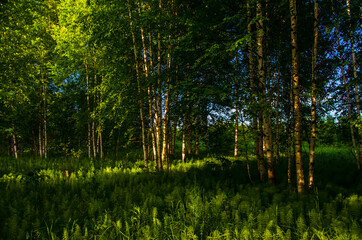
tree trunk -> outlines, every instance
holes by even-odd
[[[287,171],[288,177],[288,183],[291,187],[292,181],[292,154],[291,150],[292,140],[292,132],[291,134],[292,125],[293,124],[289,123],[287,129],[287,151],[288,169],[288,173]]]
[[[168,151],[167,147],[169,143],[169,135],[170,123],[169,119],[170,101],[170,89],[169,84],[170,86],[170,80],[171,76],[169,74],[166,85],[167,89],[166,88],[166,93],[165,108],[164,115],[163,136],[163,141],[162,158],[162,162],[167,164],[166,165],[167,171],[169,170],[168,157]],[[170,71],[171,65],[171,37],[169,34],[169,41],[167,63],[167,70]]]
[[[154,157],[154,159],[156,159],[155,144],[154,130],[154,126],[152,110],[152,99],[150,87],[148,87],[148,93],[149,109],[150,127],[152,138],[152,142]],[[142,27],[140,28],[141,34],[142,43],[143,53],[143,58],[144,74],[146,78],[147,80],[149,76],[149,73],[147,61],[147,57],[145,40],[143,28]],[[147,158],[148,157],[144,158],[144,163],[147,169],[148,169],[148,163]],[[139,13],[140,18],[141,16],[141,4],[139,1],[139,7],[138,9]],[[151,58],[152,58],[152,54],[151,47],[150,45]],[[143,128],[145,128],[144,123],[143,124]],[[151,41],[150,44],[152,44]],[[157,165],[158,164],[154,165],[157,166]]]
[[[280,50],[279,48],[278,59],[278,72],[276,80],[277,91],[276,106],[276,154],[275,156],[276,164],[279,164],[280,154],[280,122],[279,118],[280,106],[280,99],[279,101],[280,95],[280,86],[278,80],[280,80],[281,73],[280,70]],[[279,46],[280,48],[280,43]]]
[[[84,66],[85,64],[86,76],[86,99],[87,105],[88,117],[89,118],[90,110],[90,105],[89,88],[89,76],[88,69],[88,65],[85,61]],[[91,125],[88,119],[86,120],[88,121],[87,128],[87,140],[88,156],[89,158],[93,157],[91,155]]]
[[[350,5],[350,1],[346,0],[347,6],[347,10],[349,18],[350,41],[352,57],[353,71],[353,75],[355,82],[354,87],[355,91],[357,120],[359,121],[359,124],[362,124],[361,118],[360,107],[359,92],[359,88],[357,74],[357,66],[354,47],[354,42],[355,42],[352,29],[351,16]],[[357,126],[357,130],[359,138],[359,155],[357,159],[358,163],[358,167],[359,171],[361,169],[362,159],[362,128]]]
[[[352,144],[355,158],[356,160],[358,170],[362,169],[361,168],[361,165],[359,155],[357,149],[356,142],[352,120],[352,105],[349,92],[349,89],[347,85],[346,75],[344,66],[345,64],[340,48],[341,48],[339,32],[337,27],[337,23],[335,23],[335,32],[337,40],[338,47],[338,51],[341,64],[341,68],[343,83],[345,87],[346,95],[347,98],[348,112],[349,123],[351,135]],[[334,13],[333,0],[331,0],[332,10],[334,16]]]
[[[305,185],[303,169],[302,154],[302,123],[300,102],[299,95],[299,87],[300,87],[298,70],[299,66],[298,56],[297,33],[297,11],[296,0],[290,0],[291,28],[292,50],[292,67],[293,89],[294,100],[293,107],[294,105],[295,123],[294,131],[295,137],[295,159],[296,165],[298,193],[304,193],[305,189]]]
[[[12,125],[12,129],[13,133],[11,137],[11,146],[12,150],[11,148],[13,155],[13,156],[16,160],[18,157],[17,146],[15,132],[14,134],[15,128],[15,126],[13,122]]]
[[[100,147],[100,157],[102,160],[104,156],[103,147],[103,143],[102,130],[101,132],[100,130],[99,135],[100,143],[99,141]]]
[[[269,136],[267,131],[264,131],[264,127],[266,126],[266,116],[264,116],[264,111],[266,100],[266,94],[265,89],[266,85],[265,83],[264,60],[263,46],[264,36],[262,8],[261,1],[259,0],[257,3],[257,20],[258,18],[257,27],[257,53],[258,69],[259,87],[261,90],[261,96],[259,95],[262,101],[260,101],[259,108],[260,113],[259,114],[259,143],[260,165],[260,172],[261,176],[260,177],[261,181],[264,181],[264,154],[263,147],[265,146],[263,142],[264,140],[268,140]],[[268,177],[270,181],[273,181],[270,169],[271,164],[270,163],[269,155],[267,155],[268,165]]]
[[[148,169],[148,165],[147,154],[145,136],[145,128],[143,112],[143,104],[141,88],[140,79],[139,67],[139,63],[137,51],[137,47],[135,37],[133,26],[132,14],[131,11],[130,3],[128,0],[128,8],[130,21],[130,25],[132,38],[134,54],[135,61],[136,75],[137,82],[138,100],[140,114],[141,126],[142,147],[143,151],[143,156],[145,168]]]
[[[158,79],[158,84],[157,88],[158,88],[157,94],[158,92],[157,99],[158,101],[156,106],[158,109],[158,114],[156,117],[156,132],[158,137],[157,138],[157,144],[158,162],[159,168],[162,172],[163,168],[162,161],[161,153],[162,154],[161,150],[161,146],[162,138],[161,140],[162,134],[162,97],[161,76],[161,37],[160,30],[161,32],[161,27],[162,26],[158,25],[157,42],[157,61],[158,69],[157,67]],[[159,9],[161,12],[162,6],[162,2],[163,1],[159,0]]]
[[[171,155],[174,156],[175,156],[176,143],[177,129],[178,122],[178,118],[176,118],[174,122],[173,133],[173,138]]]
[[[158,113],[157,111],[157,107],[155,107],[156,103],[156,96],[155,91],[153,86],[152,86],[148,88],[149,102],[149,107],[150,123],[152,139],[152,145],[154,161],[156,171],[159,171],[158,159],[157,146],[157,138],[158,140],[157,131],[157,117]],[[150,64],[150,69],[154,69],[153,62],[153,57],[152,44],[153,44],[151,31],[150,33],[149,31],[149,44]],[[151,76],[155,76],[152,70],[151,72]],[[154,114],[152,110],[152,109],[154,109]]]
[[[92,120],[92,138],[93,154],[93,158],[96,158],[97,156],[96,142],[95,131],[96,131],[95,128],[95,123],[93,118]]]
[[[191,156],[192,154],[192,120],[190,119],[188,120],[187,131],[187,140],[188,140],[187,144],[187,148],[188,156]]]
[[[253,183],[250,170],[250,166],[248,154],[248,144],[246,140],[245,127],[246,126],[243,121],[242,119],[242,133],[244,145],[245,151],[245,157],[247,165],[247,168],[249,179],[251,183],[252,185]]]
[[[252,100],[252,106],[254,109],[256,105],[256,101],[255,97],[256,93],[256,88],[254,82],[254,65],[253,46],[252,41],[248,41],[249,71],[249,78],[252,97],[251,102]],[[256,155],[258,170],[260,174],[260,170],[261,172],[260,165],[261,158],[259,155],[259,143],[257,115],[256,111],[255,110],[252,114],[252,126],[254,136],[255,154]],[[247,3],[247,9],[248,35],[252,35],[251,13],[251,11],[250,0],[248,0]],[[259,175],[262,176],[262,174]]]
[[[265,80],[264,81],[265,85],[263,89],[264,100],[265,104],[264,117],[265,139],[265,147],[267,160],[268,172],[268,178],[270,183],[275,184],[274,158],[273,145],[273,140],[272,117],[273,112],[272,109],[272,99],[273,95],[271,89],[271,71],[269,53],[269,38],[268,34],[269,8],[269,4],[268,0],[266,0],[265,14],[266,24],[263,23],[265,30],[265,35],[262,42],[265,41],[265,53],[263,53],[263,59],[266,58],[266,61],[262,61],[265,62],[267,72],[266,76],[264,75]]]
[[[234,151],[234,157],[237,157],[238,155],[238,132],[239,124],[238,120],[239,116],[238,115],[238,103],[236,103],[235,121],[235,134]]]
[[[38,137],[39,147],[39,155],[41,159],[43,156],[43,151],[42,136],[42,131],[41,120],[39,123],[39,133]]]
[[[13,157],[17,159],[18,158],[17,147],[16,142],[16,138],[14,134],[12,136],[12,147]]]
[[[43,145],[44,149],[43,150],[44,158],[47,158],[47,103],[46,96],[47,90],[45,84],[43,87],[44,95],[43,100],[44,104],[43,115]]]
[[[199,156],[199,138],[200,132],[199,134],[200,128],[200,101],[199,99],[196,107],[197,111],[196,114],[196,118],[195,135],[195,145],[194,149],[195,153],[195,156]]]
[[[317,57],[318,35],[319,20],[318,5],[318,0],[315,0],[314,7],[314,39],[312,57],[312,84],[311,119],[311,136],[310,140],[309,159],[309,184],[308,186],[309,190],[313,189],[314,185],[314,159],[315,153],[316,133],[317,135],[316,126],[316,95],[317,85],[316,81],[317,69]]]
[[[183,120],[182,138],[182,162],[185,163],[186,161],[186,129],[187,131],[186,124],[186,113]]]

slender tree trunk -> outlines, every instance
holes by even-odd
[[[275,184],[275,179],[274,162],[273,155],[272,136],[271,118],[270,114],[272,113],[269,111],[267,111],[268,116],[264,117],[265,135],[265,143],[267,160],[268,172],[268,178],[270,183]]]
[[[43,69],[41,69],[41,95],[40,99],[39,116],[39,146],[40,156],[41,158],[46,157],[45,154],[45,137],[44,139],[45,133],[45,127],[44,129],[45,118],[44,113],[45,115],[45,96],[44,85],[45,85]]]
[[[42,131],[41,120],[39,123],[39,133],[38,137],[39,147],[39,154],[40,158],[43,158],[43,151],[42,136]]]
[[[174,156],[175,156],[176,143],[177,129],[178,121],[178,117],[177,117],[174,123],[173,132],[173,138],[171,155]]]
[[[357,66],[355,54],[354,43],[355,42],[353,33],[352,29],[351,16],[350,5],[350,1],[346,0],[347,6],[347,10],[349,18],[350,41],[352,57],[353,71],[353,76],[355,81],[354,86],[355,92],[356,106],[357,114],[357,118],[360,124],[362,124],[361,117],[360,107],[359,92],[359,88],[357,74]],[[357,159],[358,163],[358,167],[359,171],[361,169],[362,159],[362,131],[361,127],[358,127],[357,130],[359,138],[359,155]]]
[[[157,141],[158,137],[157,132],[157,119],[158,113],[156,105],[156,97],[155,91],[153,86],[152,86],[148,88],[149,100],[149,109],[150,121],[152,140],[152,145],[154,162],[156,169],[156,171],[159,171],[158,159],[157,146]],[[152,35],[150,31],[149,34],[149,46],[150,62],[151,76],[154,76],[153,67],[154,69],[153,62],[153,58],[152,43],[153,45]],[[152,108],[154,110],[154,114],[152,110]]]
[[[185,113],[183,121],[182,138],[182,162],[185,163],[186,161],[186,130],[187,132],[186,123],[186,115]]]
[[[150,87],[148,87],[148,93],[149,109],[150,127],[152,138],[152,145],[153,149],[154,159],[156,159],[156,149],[154,131],[154,122],[152,110],[152,95]],[[143,51],[143,58],[144,74],[146,78],[147,80],[149,76],[149,71],[147,61],[147,57],[146,46],[145,42],[144,31],[142,27],[140,28],[141,34],[142,43]],[[139,13],[140,18],[141,16],[141,2],[139,2],[139,7],[138,9]],[[148,168],[148,162],[146,157],[146,161],[144,161],[146,168]],[[150,53],[152,59],[152,54],[151,45],[150,47]],[[150,44],[152,44],[151,40],[150,39]],[[157,164],[154,165],[157,167]]]
[[[98,124],[100,125],[99,130],[99,137],[100,153],[100,157],[102,160],[104,156],[103,147],[103,133],[102,135],[103,129],[104,127],[102,123]],[[100,91],[99,96],[99,104],[102,105],[103,101],[102,91],[101,93]],[[104,79],[104,77],[102,74],[101,79],[101,83],[100,83],[101,85]],[[100,110],[99,114],[100,116],[102,115],[102,111]]]
[[[256,156],[258,169],[261,181],[264,181],[264,173],[265,175],[264,162],[263,155],[259,154],[261,153],[260,148],[261,150],[262,146],[260,146],[260,135],[258,127],[258,110],[253,111],[253,130],[255,138],[254,140],[255,144],[255,154]],[[254,82],[254,61],[253,46],[252,42],[254,41],[249,41],[248,44],[249,67],[249,71],[250,85],[252,97],[252,108],[256,108],[257,104],[256,103],[256,97],[257,91],[256,86]],[[251,11],[250,1],[251,0],[247,0],[247,13],[248,31],[248,35],[252,35]]]
[[[99,137],[100,141],[99,139],[100,149],[100,158],[103,159],[104,157],[103,146],[103,142],[102,131],[100,131],[99,133]]]
[[[352,144],[355,157],[358,169],[360,170],[361,169],[361,165],[358,152],[357,149],[355,136],[354,129],[352,121],[352,105],[350,97],[349,89],[347,85],[346,75],[344,66],[345,64],[342,53],[341,52],[341,48],[339,32],[337,27],[337,23],[335,23],[335,32],[337,40],[338,47],[338,51],[341,64],[341,68],[343,83],[345,87],[346,95],[347,98],[348,112],[349,123],[351,135]],[[334,16],[334,13],[333,0],[331,0],[332,10]]]
[[[252,185],[253,183],[250,170],[250,166],[248,152],[248,144],[246,140],[245,127],[246,126],[243,121],[242,119],[242,133],[244,145],[245,151],[245,157],[247,165],[247,168],[249,179],[251,183]]]
[[[264,67],[264,56],[263,49],[264,33],[263,20],[261,0],[257,1],[257,2],[257,16],[258,20],[257,25],[257,53],[258,67],[259,87],[261,90],[261,97],[260,95],[261,102],[259,112],[260,110],[259,116],[259,147],[261,147],[260,145],[265,146],[263,142],[265,139],[267,144],[269,144],[269,137],[268,132],[263,129],[267,130],[266,125],[266,116],[264,116],[264,111],[266,100],[265,83],[266,83]],[[262,148],[260,148],[260,155],[263,157],[259,159],[261,164],[260,169],[260,174],[261,174],[260,178],[263,182],[264,178],[264,152]],[[272,165],[270,161],[269,155],[267,151],[268,169],[268,175],[269,181],[274,182],[272,172],[270,168]],[[266,146],[271,147],[269,145]]]
[[[298,193],[304,193],[305,189],[305,185],[303,169],[302,154],[302,123],[300,102],[299,95],[299,87],[300,87],[298,70],[299,66],[298,56],[297,33],[297,11],[296,0],[290,0],[291,27],[292,51],[292,66],[293,86],[294,104],[293,102],[294,107],[295,121],[295,128],[294,132],[295,136],[295,157],[296,165],[297,179]]]
[[[293,84],[293,77],[291,77],[290,80],[289,98],[290,104],[290,117],[288,123],[288,129],[287,133],[288,135],[288,139],[287,154],[289,154],[288,159],[288,182],[291,188],[292,180],[292,169],[295,158],[295,145],[293,141],[294,137],[294,127],[295,123],[294,104]]]
[[[139,64],[136,41],[133,27],[133,23],[131,9],[130,3],[128,0],[128,8],[129,12],[130,24],[132,38],[134,54],[135,61],[136,75],[137,82],[138,100],[140,114],[141,126],[142,147],[143,151],[143,156],[145,168],[148,169],[148,165],[147,154],[145,136],[145,128],[143,112],[143,104],[141,86],[140,81]]]
[[[88,157],[90,158],[92,157],[91,152],[91,125],[88,121],[87,137],[87,141],[88,153]]]
[[[205,128],[206,132],[205,130],[206,134],[206,145],[208,153],[209,155],[210,153],[210,138],[209,134],[208,121],[207,117],[206,115],[204,122],[205,122],[205,126],[206,130]]]
[[[88,113],[88,117],[89,118],[90,110],[90,106],[89,89],[89,76],[88,69],[88,65],[85,61],[84,66],[85,64],[86,76],[86,89],[87,87],[86,95],[87,109]],[[87,132],[87,140],[88,156],[89,158],[93,157],[91,155],[91,125],[88,118],[87,119],[88,122],[87,127],[88,125]]]
[[[93,101],[93,110],[97,115],[93,118],[94,128],[95,148],[95,157],[99,157],[100,149],[100,144],[99,146],[100,140],[99,135],[99,131],[98,129],[100,128],[99,123],[100,125],[99,119],[97,122],[98,111],[97,108],[99,105],[99,93],[97,88],[98,84],[97,77],[97,58],[95,50],[93,48],[93,59],[94,67],[93,65],[94,71],[94,83],[93,87],[95,91],[94,90]]]
[[[17,146],[15,133],[13,132],[12,136],[11,137],[11,145],[13,156],[16,160],[18,157],[18,155]],[[14,123],[12,123],[12,127],[13,131],[15,131],[15,127]]]
[[[96,141],[96,146],[97,156],[99,156],[100,150],[100,133],[97,129],[96,134],[97,134]]]
[[[316,80],[317,70],[317,57],[318,35],[319,19],[318,4],[318,0],[315,0],[314,7],[314,39],[312,57],[312,84],[311,119],[311,136],[310,140],[309,159],[309,183],[308,188],[311,190],[314,186],[314,159],[315,153],[316,133],[317,135],[316,126],[317,126],[316,119],[316,96],[317,84]]]
[[[262,111],[259,111],[258,116],[258,150],[259,163],[260,181],[262,182],[266,181],[265,180],[266,171],[265,166],[264,145],[264,141],[263,124],[263,118]]]
[[[234,150],[234,157],[237,157],[238,155],[238,132],[239,124],[238,120],[239,116],[238,111],[238,101],[236,104],[235,121],[235,133]]]
[[[47,158],[47,105],[46,94],[47,92],[46,85],[43,86],[44,95],[43,100],[44,104],[43,115],[43,136],[44,140],[43,144],[44,150],[43,149],[44,158]]]
[[[187,131],[187,148],[188,156],[191,156],[192,154],[192,120],[190,119],[188,120]]]
[[[93,154],[93,158],[96,158],[97,156],[96,144],[95,127],[95,123],[93,118],[92,121],[92,131],[91,129],[92,133],[92,140]]]
[[[163,114],[159,112],[160,108],[158,106],[158,102],[156,96],[157,94],[155,89],[154,92],[154,112],[156,124],[156,135],[155,133],[156,141],[156,146],[157,162],[158,170],[160,171],[162,170],[161,159],[161,120],[161,116],[159,115]]]
[[[46,126],[46,114],[47,112],[46,107],[47,109],[46,102],[46,84],[44,75],[45,69],[44,70],[42,65],[40,68],[41,74],[41,97],[39,111],[40,115],[39,132],[39,146],[41,154],[40,155],[45,158],[47,157],[46,148],[47,150],[47,140],[46,135],[47,137]],[[42,60],[44,56],[44,55],[43,51],[41,54]]]
[[[200,101],[199,99],[196,107],[196,118],[195,135],[195,145],[194,149],[195,153],[195,156],[199,156],[199,138],[200,132],[199,134],[200,128]]]
[[[18,157],[17,149],[16,138],[14,134],[12,136],[12,147],[13,157],[17,159]]]
[[[268,28],[269,20],[269,0],[266,0],[265,14],[266,24],[263,23],[265,30],[265,36],[263,36],[263,41],[265,41],[265,53],[263,53],[263,58],[267,58],[265,62],[267,72],[265,77],[265,72],[264,75],[265,81],[265,85],[263,89],[263,93],[265,101],[264,121],[265,135],[265,147],[267,160],[268,170],[268,178],[270,183],[275,184],[274,158],[273,145],[273,139],[272,116],[273,113],[272,108],[272,99],[273,95],[271,89],[271,71],[269,53],[269,32]]]
[[[162,154],[161,150],[162,134],[162,96],[161,75],[161,37],[160,30],[161,32],[161,27],[162,26],[158,25],[157,42],[157,62],[158,66],[157,70],[158,76],[158,87],[157,85],[158,90],[158,94],[157,98],[158,102],[156,106],[158,109],[158,114],[156,118],[157,125],[156,130],[157,136],[157,144],[158,162],[159,168],[162,172],[163,168],[162,161],[161,153]],[[163,1],[159,0],[159,7],[158,5],[160,12],[162,9],[162,2]]]
[[[148,90],[149,102],[149,108],[150,126],[151,136],[152,142],[152,146],[153,158],[156,169],[157,171],[158,169],[157,160],[157,156],[156,139],[155,132],[154,115],[152,110],[153,108],[152,100],[153,96],[153,90],[152,92],[149,86]]]
[[[279,108],[279,99],[280,89],[277,82],[273,84],[276,85],[277,91],[277,95],[275,103],[276,114],[275,117],[276,126],[275,135],[275,163],[278,164],[279,162],[279,152],[280,130],[279,113],[280,109]],[[277,81],[276,78],[275,81]],[[278,75],[279,77],[279,74]]]
[[[280,86],[278,80],[280,80],[281,73],[280,70],[280,51],[279,49],[278,58],[278,75],[276,79],[277,94],[276,103],[276,160],[276,164],[280,163],[279,162],[280,156],[280,121],[279,117],[280,107],[280,102],[279,98],[280,94]]]
[[[292,125],[293,124],[289,123],[287,129],[287,151],[288,169],[288,183],[291,187],[292,181],[292,154],[291,150],[292,140],[292,135],[291,131]]]
[[[166,85],[167,85],[166,94],[165,107],[164,116],[163,135],[163,141],[162,158],[162,162],[167,164],[166,165],[167,171],[169,170],[168,159],[168,154],[167,147],[169,143],[169,133],[170,123],[169,119],[170,101],[170,86],[169,88],[170,82],[170,77],[169,75]],[[171,65],[171,37],[169,34],[169,41],[167,63],[167,67],[168,71],[170,71]]]

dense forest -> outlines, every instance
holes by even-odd
[[[273,0],[148,0],[4,0],[0,4],[0,167],[1,194],[6,196],[0,202],[0,239],[86,239],[90,238],[149,239],[357,239],[362,233],[362,191],[361,169],[362,161],[362,125],[360,105],[362,42],[361,4],[356,0],[277,1]],[[15,206],[5,209],[12,202]]]

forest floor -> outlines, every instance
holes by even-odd
[[[257,165],[252,158],[251,163],[252,184],[249,179],[244,158],[208,158],[192,160],[183,165],[178,159],[172,162],[169,172],[157,173],[153,170],[145,171],[140,160],[136,162],[106,159],[102,161],[85,159],[40,159],[22,158],[18,159],[0,158],[0,239],[362,239],[362,179],[356,168],[354,159],[348,148],[317,148],[315,169],[316,188],[302,196],[297,194],[294,186],[287,185],[287,161],[282,157],[276,168],[277,184],[274,186],[258,181]],[[307,178],[307,163],[305,173]]]

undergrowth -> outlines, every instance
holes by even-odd
[[[259,183],[255,163],[251,162],[253,182],[251,185],[246,169],[246,163],[241,159],[227,158],[212,158],[197,160],[183,164],[176,160],[171,164],[169,172],[157,173],[153,170],[145,171],[141,162],[131,163],[106,160],[102,163],[83,159],[64,160],[58,159],[46,160],[26,159],[1,159],[0,197],[0,239],[360,239],[362,235],[362,184],[360,176],[356,173],[353,161],[346,153],[341,152],[329,155],[321,151],[316,153],[316,172],[317,186],[314,191],[302,196],[295,193],[285,182],[286,160],[282,158],[278,168],[278,183],[274,186]]]

